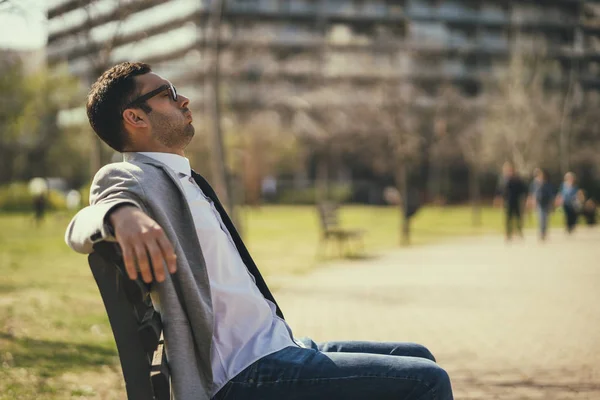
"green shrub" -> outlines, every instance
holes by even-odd
[[[81,207],[85,207],[89,205],[89,200],[91,184],[87,184],[79,189],[79,192],[81,196]]]
[[[48,197],[49,203],[48,201],[49,209],[50,210],[65,210],[67,209],[66,204],[66,199],[63,193],[57,191],[51,190],[49,191]]]
[[[28,188],[28,183],[16,182],[4,186],[0,186],[0,212],[32,212],[34,208],[34,199]],[[58,191],[50,190],[48,197],[48,210],[66,210],[66,203],[64,195]]]

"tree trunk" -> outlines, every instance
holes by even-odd
[[[560,126],[560,139],[559,147],[561,176],[570,170],[570,125],[569,127],[570,119],[570,115],[572,106],[573,92],[574,86],[576,79],[576,74],[577,62],[573,59],[571,62],[568,88],[564,100]]]
[[[396,179],[396,186],[401,195],[400,212],[401,216],[400,233],[400,246],[406,246],[410,244],[410,218],[407,217],[409,204],[408,198],[409,193],[408,186],[408,177],[407,168],[404,163],[400,163],[397,168],[395,173]]]
[[[317,168],[316,195],[316,200],[317,204],[329,200],[329,180],[328,161],[325,155],[323,155],[318,158],[317,164]]]
[[[211,54],[210,58],[209,79],[207,83],[208,96],[208,114],[210,115],[212,124],[211,135],[211,162],[213,181],[216,190],[223,204],[226,206],[237,229],[241,232],[241,225],[235,209],[233,196],[231,188],[231,183],[227,173],[226,158],[221,123],[220,94],[220,53],[221,49],[220,34],[220,28],[224,3],[224,0],[215,0],[213,4],[210,17],[211,35],[208,47]]]
[[[472,207],[472,224],[476,227],[480,227],[482,222],[481,214],[480,197],[479,172],[479,166],[475,163],[471,163],[469,170],[469,188],[470,200]]]
[[[436,205],[441,199],[441,186],[440,169],[438,161],[434,151],[429,150],[429,164],[429,193],[430,197]]]

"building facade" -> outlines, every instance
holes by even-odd
[[[546,53],[557,65],[557,72],[566,78],[573,67],[585,87],[596,87],[600,55],[599,26],[595,18],[600,1],[560,0],[544,1],[432,0],[226,0],[221,32],[223,51],[222,73],[226,81],[239,84],[260,81],[265,84],[288,83],[304,86],[312,84],[363,83],[379,80],[405,79],[430,84],[452,81],[476,93],[484,80],[493,78],[500,71],[515,43]],[[211,41],[208,26],[211,4],[205,0],[177,0],[173,1],[135,0],[120,2],[113,0],[57,0],[49,9],[48,63],[53,64],[66,60],[72,72],[85,77],[97,76],[97,70],[121,60],[134,58],[148,61],[180,83],[198,86],[206,72],[205,50]]]

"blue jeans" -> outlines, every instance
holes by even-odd
[[[549,208],[543,208],[545,207],[538,206],[538,215],[539,225],[540,235],[541,239],[545,239],[547,234],[548,221],[550,213],[550,212]]]
[[[340,342],[331,342],[318,345],[309,340],[310,348],[288,347],[262,358],[248,367],[229,382],[214,396],[212,400],[244,400],[249,399],[272,400],[329,400],[333,399],[348,400],[453,400],[451,384],[447,373],[435,363],[434,357],[425,347],[410,343]]]

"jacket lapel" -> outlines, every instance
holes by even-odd
[[[264,297],[275,304],[277,313],[279,317],[284,318],[282,312],[269,289],[247,249],[240,236],[213,189],[207,181],[199,174],[192,170],[192,176],[205,195],[209,197],[213,202],[223,221],[233,239],[237,249],[249,272],[253,275],[256,281],[256,284]]]
[[[255,278],[257,287],[265,298],[275,304],[277,315],[283,319],[283,314],[257,267],[250,255],[240,236],[213,189],[207,181],[199,174],[192,170],[192,176],[205,195],[209,197],[213,202],[223,221],[233,239],[237,249],[248,270]],[[149,164],[163,169],[176,185],[179,190],[182,197],[185,198],[185,192],[180,182],[179,178],[173,170],[161,162],[154,159],[138,153],[123,153],[124,161],[128,162]]]
[[[150,157],[137,153],[124,153],[123,155],[124,161],[136,163],[142,163],[152,165],[160,168],[167,173],[167,174],[176,185],[180,191],[180,195],[185,198],[185,192],[181,184],[179,177],[173,170],[161,162]]]

